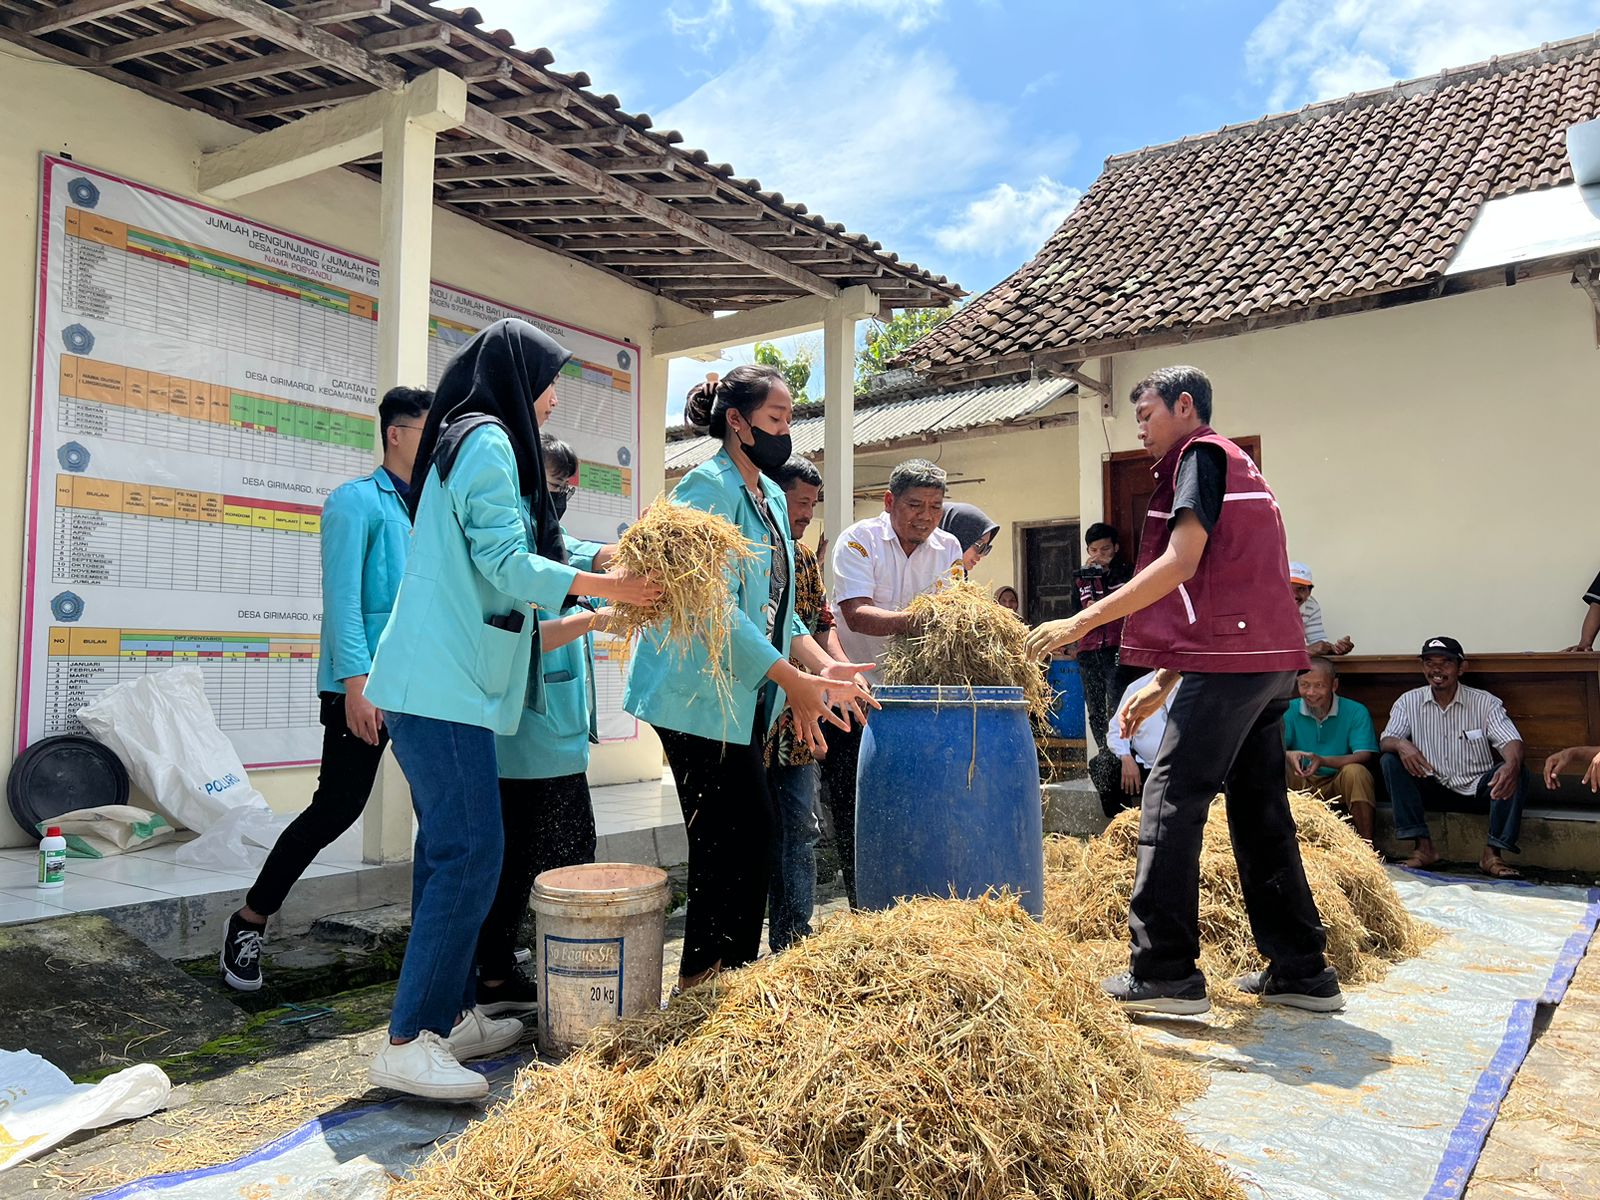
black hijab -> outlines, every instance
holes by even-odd
[[[963,503],[945,504],[939,527],[956,536],[964,553],[991,531],[998,531],[999,527],[974,505]]]
[[[538,328],[521,319],[505,318],[483,328],[459,349],[443,371],[420,440],[407,501],[413,520],[429,467],[437,467],[442,482],[447,478],[464,438],[482,424],[498,423],[510,439],[517,463],[519,492],[528,498],[536,529],[536,552],[542,557],[563,563],[567,560],[558,518],[546,484],[540,435],[532,404],[556,379],[572,353]]]

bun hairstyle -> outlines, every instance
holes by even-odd
[[[765,403],[773,386],[784,382],[781,372],[770,366],[749,364],[739,366],[720,378],[715,374],[708,374],[704,382],[694,385],[687,394],[684,415],[687,424],[721,441],[726,435],[726,412],[733,408],[747,419]]]

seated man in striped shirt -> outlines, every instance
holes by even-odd
[[[1415,852],[1403,865],[1422,869],[1439,862],[1426,821],[1425,808],[1448,811],[1483,811],[1487,805],[1490,829],[1479,867],[1494,878],[1515,878],[1520,874],[1502,860],[1501,852],[1520,853],[1518,838],[1523,807],[1531,779],[1523,767],[1523,742],[1500,700],[1487,692],[1459,683],[1467,664],[1461,645],[1454,638],[1430,637],[1419,654],[1427,686],[1404,693],[1396,701],[1380,741],[1382,772],[1393,804],[1396,839],[1415,839]]]

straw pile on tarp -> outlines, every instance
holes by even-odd
[[[734,618],[730,581],[734,573],[755,557],[751,544],[738,527],[719,515],[659,497],[621,536],[613,566],[634,575],[648,576],[662,586],[664,597],[654,606],[615,604],[616,614],[608,631],[631,640],[647,630],[659,627],[664,644],[682,656],[696,643],[704,646],[708,657],[704,671],[716,681],[719,692],[726,696],[731,688],[730,668],[725,660]]]
[[[1130,1200],[1242,1200],[1241,1192],[1216,1158],[1188,1140],[1170,1114],[1202,1086],[1195,1075],[1149,1056],[1129,1022],[1103,996],[1072,945],[1005,898],[974,901],[912,900],[886,912],[842,915],[787,951],[683,994],[668,1010],[601,1031],[560,1067],[524,1071],[512,1096],[397,1188],[394,1200],[886,1200]]]
[[[891,685],[992,687],[1021,687],[1035,721],[1043,722],[1050,714],[1052,697],[1042,665],[1028,657],[1025,646],[1029,630],[1017,615],[995,601],[986,589],[964,579],[916,596],[907,607],[912,619],[912,631],[893,640],[881,669],[882,681]]]
[[[1306,875],[1328,934],[1327,956],[1345,985],[1381,978],[1391,964],[1415,956],[1431,939],[1431,929],[1406,912],[1378,856],[1345,821],[1314,796],[1289,794]],[[1139,823],[1138,809],[1120,813],[1100,836],[1088,840],[1048,839],[1046,846],[1045,921],[1070,938],[1116,946],[1112,956],[1125,970],[1128,908],[1134,882]],[[1220,796],[1213,802],[1204,833],[1200,893],[1201,966],[1211,981],[1219,984],[1263,966],[1249,926],[1223,802]]]

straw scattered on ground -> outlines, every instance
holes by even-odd
[[[1076,947],[1005,899],[972,901],[913,900],[886,912],[843,915],[785,952],[684,994],[667,1011],[603,1030],[560,1067],[524,1071],[511,1098],[396,1188],[395,1200],[568,1200],[901,1200],[1129,1200],[1241,1200],[1241,1192],[1216,1158],[1188,1140],[1170,1114],[1202,1085],[1195,1074],[1151,1059],[1125,1017],[1102,995]]]
[[[718,515],[659,497],[620,538],[614,565],[631,574],[648,576],[660,584],[665,595],[657,605],[646,607],[619,603],[609,631],[630,640],[647,630],[659,629],[665,646],[684,656],[692,645],[703,644],[708,656],[705,669],[725,697],[731,691],[731,678],[726,656],[734,619],[729,576],[756,557],[750,542],[734,524]]]
[[[1417,955],[1432,939],[1436,931],[1407,913],[1378,857],[1348,823],[1313,796],[1291,792],[1290,799],[1307,878],[1328,933],[1327,956],[1345,985],[1379,979],[1392,964]],[[1115,969],[1126,969],[1128,907],[1134,879],[1140,812],[1132,809],[1117,816],[1100,836],[1088,840],[1048,839],[1046,846],[1045,921],[1073,939],[1101,945],[1101,961],[1120,960]],[[1200,891],[1201,967],[1214,985],[1264,966],[1249,926],[1222,798],[1214,800],[1204,834]]]
[[[1052,698],[1043,666],[1027,657],[1025,645],[1029,629],[1016,615],[993,599],[986,589],[964,579],[915,597],[908,606],[914,632],[894,639],[882,667],[882,680],[892,685],[992,687],[1021,687],[1033,718],[1042,723],[1050,715]]]

